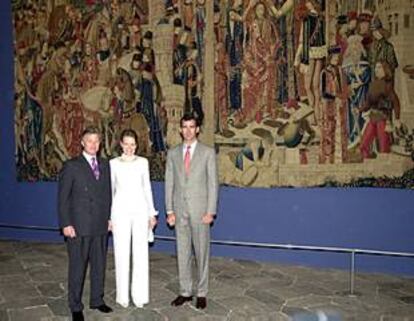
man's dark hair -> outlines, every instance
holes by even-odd
[[[87,126],[83,131],[81,136],[82,138],[86,135],[91,134],[96,134],[100,136],[101,136],[101,133],[98,127],[94,126]]]
[[[174,27],[182,27],[182,22],[180,18],[175,18],[177,19],[174,19],[173,23]]]
[[[183,125],[183,122],[188,121],[194,120],[196,124],[197,127],[200,127],[201,125],[201,121],[200,123],[199,117],[198,117],[193,113],[185,113],[180,120],[180,127],[184,126]]]

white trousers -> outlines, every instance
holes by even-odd
[[[112,217],[113,231],[114,251],[115,263],[116,285],[116,302],[126,307],[129,303],[129,284],[131,253],[131,244],[132,246],[132,273],[131,296],[133,301],[136,306],[141,306],[149,302],[149,284],[148,231],[148,218],[137,215],[123,216]]]

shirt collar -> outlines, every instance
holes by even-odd
[[[191,148],[190,147],[190,151],[194,151],[197,144],[197,140],[196,140],[190,144]],[[186,150],[188,145],[184,143],[183,142],[183,148],[185,152]]]
[[[91,164],[93,156],[97,161],[97,156],[95,155],[91,155],[87,153],[84,151],[83,150],[82,155],[85,157],[89,164]]]

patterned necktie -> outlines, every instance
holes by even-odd
[[[190,166],[191,156],[190,151],[191,145],[188,145],[186,149],[185,155],[184,158],[184,166],[186,175],[188,176],[190,172]]]
[[[96,179],[97,180],[98,180],[100,175],[99,168],[96,158],[97,157],[92,157],[91,161],[91,165],[93,173]]]

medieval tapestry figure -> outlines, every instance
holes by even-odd
[[[79,136],[85,126],[95,124],[102,132],[101,156],[111,158],[119,154],[117,147],[120,133],[125,128],[133,128],[139,135],[139,154],[148,157],[152,179],[163,180],[166,154],[169,148],[179,143],[179,120],[186,113],[194,113],[202,122],[200,140],[214,146],[219,165],[221,183],[234,186],[255,187],[300,186],[409,186],[413,174],[414,136],[414,63],[410,48],[412,31],[408,17],[414,15],[414,9],[407,1],[391,6],[389,1],[343,0],[127,0],[97,1],[61,0],[21,0],[12,2],[13,12],[15,67],[15,130],[17,179],[21,181],[55,180],[64,161],[79,153]]]

